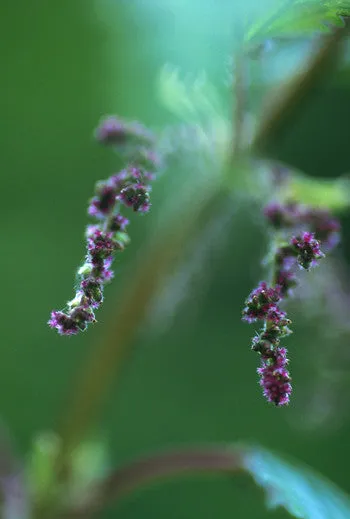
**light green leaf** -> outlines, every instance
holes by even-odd
[[[229,121],[219,93],[213,84],[207,79],[205,74],[192,78],[181,79],[178,69],[167,64],[161,71],[158,82],[158,93],[161,103],[166,108],[181,121],[180,130],[185,130],[185,138],[187,147],[190,143],[192,149],[201,152],[220,163],[226,156],[230,143],[232,132]],[[181,140],[181,132],[174,134],[173,139]]]
[[[246,42],[257,42],[265,40],[267,38],[276,38],[285,36],[300,37],[298,36],[312,35],[316,32],[329,32],[330,27],[339,26],[343,26],[344,23],[341,17],[350,15],[350,1],[328,0],[277,0],[275,6],[255,23],[251,25],[246,34]]]
[[[201,121],[209,119],[221,119],[224,113],[219,94],[214,87],[208,80],[204,72],[199,77],[182,79],[177,68],[167,64],[161,71],[158,83],[158,91],[161,102],[167,109],[182,120],[188,122]]]
[[[309,177],[299,174],[293,174],[286,189],[285,196],[301,203],[316,207],[326,208],[332,210],[340,211],[350,207],[350,181],[348,178],[330,179],[322,179]]]
[[[87,492],[91,492],[94,484],[106,475],[109,464],[108,461],[108,451],[106,446],[102,441],[94,440],[89,440],[81,443],[73,452],[71,458],[70,498],[73,501],[77,501],[83,497]]]
[[[60,446],[60,439],[56,434],[49,432],[41,433],[34,439],[33,445],[28,457],[26,474],[30,491],[35,500],[39,500],[45,497],[50,493],[54,487],[55,476],[54,471],[54,465]],[[56,494],[56,488],[52,491]]]
[[[282,505],[293,517],[300,519],[350,519],[350,498],[332,483],[306,466],[287,461],[264,449],[254,447],[246,450],[243,463],[245,467],[254,478],[257,484],[263,487],[267,494],[267,506],[272,509]]]

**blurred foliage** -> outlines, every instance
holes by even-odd
[[[6,0],[0,6],[3,68],[0,90],[2,157],[2,222],[7,251],[1,256],[2,279],[1,394],[0,406],[2,417],[12,432],[22,458],[30,451],[33,438],[42,430],[56,430],[74,389],[74,382],[87,354],[105,340],[122,292],[134,274],[134,257],[142,256],[149,239],[155,235],[167,204],[176,205],[176,186],[180,184],[184,194],[192,179],[193,161],[180,170],[176,162],[154,189],[152,214],[131,228],[132,243],[118,266],[115,283],[107,292],[107,303],[93,332],[68,340],[55,336],[45,325],[51,308],[70,297],[74,270],[83,254],[82,234],[86,222],[85,207],[95,182],[119,168],[115,155],[99,148],[92,139],[93,128],[103,113],[119,113],[162,128],[177,120],[161,103],[157,86],[163,64],[172,63],[184,76],[199,77],[203,71],[216,90],[215,99],[224,110],[230,106],[229,70],[224,71],[237,42],[242,40],[240,20],[256,11],[256,18],[275,4],[252,1],[182,0],[66,0],[56,3],[40,0],[11,2]],[[255,359],[249,352],[250,331],[240,321],[241,302],[263,273],[258,263],[265,251],[265,234],[261,226],[258,205],[238,197],[233,221],[227,224],[226,242],[223,247],[209,248],[207,267],[200,275],[200,291],[189,295],[165,330],[146,325],[135,339],[132,358],[108,396],[99,425],[111,444],[111,462],[119,463],[155,447],[187,442],[252,440],[302,459],[350,492],[346,461],[350,454],[348,439],[350,424],[347,414],[335,430],[327,421],[305,431],[302,427],[318,409],[304,411],[302,404],[316,388],[304,390],[305,358],[317,331],[315,319],[311,324],[301,308],[295,308],[293,318],[300,325],[291,341],[295,398],[292,408],[280,411],[266,406],[255,381]],[[308,106],[296,115],[293,124],[274,141],[274,156],[314,176],[335,178],[349,170],[348,145],[349,69],[345,61],[339,74],[329,75],[314,91]],[[211,518],[216,517],[270,517],[244,483],[220,479],[213,481],[178,481],[171,487],[155,487],[122,503],[118,510],[119,517]],[[251,65],[252,93],[249,102],[252,113],[259,114],[261,98],[277,78],[288,78],[298,67],[314,42],[307,38],[290,46],[274,47]],[[316,183],[298,176],[294,188],[307,203],[310,195],[335,207],[348,205],[347,184],[341,181]],[[32,460],[39,487],[50,470],[40,460],[41,446]],[[92,465],[99,462],[100,447],[86,455]],[[328,349],[332,342],[319,339],[318,348]],[[348,224],[343,232],[345,252],[348,248]],[[287,517],[287,513],[280,509],[273,514],[276,519]],[[201,100],[201,89],[192,93],[193,100]],[[301,29],[310,30],[303,17]]]
[[[273,7],[267,7],[266,12],[257,22],[250,27],[246,34],[247,41],[253,41],[257,39],[264,40],[269,37],[276,38],[287,35],[292,38],[297,38],[306,34],[313,35],[318,32],[329,32],[331,27],[344,25],[341,16],[348,16],[350,12],[350,5],[349,1],[327,0],[284,0],[275,2]]]
[[[252,473],[257,483],[261,485],[267,492],[267,505],[271,509],[281,506],[286,508],[292,516],[302,519],[326,519],[332,517],[339,519],[350,517],[350,499],[331,483],[309,469],[286,461],[280,456],[259,448],[250,448],[245,457],[245,465],[248,471]]]

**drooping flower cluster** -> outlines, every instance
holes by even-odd
[[[288,361],[286,357],[287,353],[285,349],[280,347],[280,339],[292,333],[289,327],[291,322],[287,317],[286,313],[279,308],[279,304],[282,299],[281,291],[279,285],[269,288],[266,282],[261,282],[257,288],[253,290],[246,302],[246,306],[243,311],[243,319],[250,323],[259,320],[265,323],[259,334],[254,337],[252,343],[252,349],[260,353],[262,363],[258,371],[261,378],[260,383],[263,388],[264,394],[268,401],[275,403],[277,405],[282,405],[288,402],[291,391],[290,376],[286,367]]]
[[[340,225],[338,220],[331,216],[327,210],[315,208],[311,208],[301,204],[297,204],[293,202],[282,204],[275,202],[271,202],[264,208],[264,214],[271,226],[277,230],[299,229],[299,231],[306,228],[315,234],[315,238],[321,242],[323,247],[326,251],[335,247],[339,241],[339,237]]]
[[[125,169],[96,184],[95,195],[90,201],[87,213],[97,221],[94,225],[88,225],[86,231],[86,251],[85,262],[78,270],[78,285],[75,296],[67,305],[66,311],[53,311],[48,324],[62,335],[72,335],[85,330],[89,323],[96,322],[94,311],[102,304],[104,286],[113,278],[112,263],[116,252],[123,251],[129,240],[127,229],[129,221],[121,212],[122,206],[132,208],[134,212],[145,213],[150,209],[150,194],[151,188],[149,184],[155,177],[154,171],[159,167],[160,162],[153,148],[154,141],[152,135],[138,123],[126,123],[114,117],[110,117],[103,121],[96,131],[96,135],[99,141],[116,146],[129,163]]]
[[[289,326],[291,322],[280,308],[281,303],[297,284],[296,268],[297,264],[301,269],[308,270],[318,264],[318,260],[324,257],[324,253],[320,250],[320,243],[328,251],[338,243],[340,226],[338,221],[330,216],[327,211],[307,207],[292,203],[285,204],[271,203],[263,210],[269,223],[278,235],[278,245],[274,248],[271,258],[272,276],[270,285],[261,281],[257,288],[253,290],[246,301],[242,315],[244,320],[250,323],[258,321],[264,322],[262,328],[252,340],[252,349],[260,354],[261,362],[258,372],[264,395],[268,401],[273,403],[277,406],[288,405],[292,389],[290,375],[287,367],[288,363],[287,350],[280,345],[280,341],[291,333]]]

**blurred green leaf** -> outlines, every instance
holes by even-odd
[[[56,434],[49,432],[45,432],[39,434],[34,440],[31,452],[29,454],[26,473],[30,491],[35,501],[38,501],[43,498],[54,489],[54,493],[56,493],[54,486],[55,479],[54,462],[60,447],[60,439]]]
[[[322,207],[327,209],[340,211],[349,207],[350,203],[350,181],[348,178],[332,179],[322,179],[305,176],[301,174],[293,174],[288,185],[285,195],[290,198],[298,202],[317,207]]]
[[[244,460],[244,465],[254,478],[257,484],[263,487],[267,494],[267,504],[268,508],[284,507],[291,515],[300,519],[348,519],[350,515],[350,498],[332,483],[307,467],[289,462],[265,449],[253,447],[247,450]]]
[[[333,484],[309,468],[286,460],[266,449],[254,446],[250,447],[243,444],[235,445],[226,444],[202,447],[198,446],[187,449],[171,450],[137,459],[113,471],[96,487],[95,502],[89,500],[72,510],[72,517],[79,519],[86,516],[88,512],[93,515],[99,512],[109,503],[120,499],[159,480],[192,474],[222,474],[230,477],[243,471],[248,472],[266,492],[268,509],[283,507],[291,516],[301,519],[348,519],[350,515],[350,498]]]
[[[194,78],[181,79],[180,74],[178,69],[168,64],[161,70],[158,83],[158,94],[163,105],[172,113],[182,120],[187,122],[202,121],[213,119],[215,120],[224,118],[225,113],[219,93],[213,84],[207,78],[204,72]]]
[[[311,35],[316,32],[329,32],[331,26],[341,26],[345,24],[340,16],[350,16],[350,2],[347,0],[342,1],[336,0],[277,0],[274,7],[270,10],[255,23],[251,26],[246,35],[246,41],[248,42],[265,40],[266,38],[286,36],[300,36]]]
[[[69,485],[69,502],[78,503],[85,499],[88,494],[93,493],[93,488],[96,483],[106,475],[109,464],[108,457],[108,451],[106,446],[102,441],[94,440],[82,442],[72,453],[71,462],[71,469]]]

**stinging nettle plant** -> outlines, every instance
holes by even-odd
[[[350,498],[309,469],[286,461],[262,448],[243,445],[214,445],[167,451],[141,458],[113,470],[107,469],[106,454],[101,443],[89,443],[85,439],[108,385],[120,363],[159,286],[178,259],[173,252],[193,240],[200,225],[209,219],[217,201],[234,194],[259,206],[270,234],[269,251],[263,263],[267,277],[253,289],[246,300],[240,318],[249,323],[260,322],[261,327],[253,338],[251,347],[260,357],[259,378],[264,395],[268,401],[279,407],[289,403],[292,389],[287,352],[283,342],[293,330],[285,305],[307,272],[329,260],[329,255],[339,241],[340,223],[333,213],[348,209],[350,189],[346,180],[326,181],[309,177],[273,160],[269,153],[271,142],[288,124],[323,76],[338,62],[347,33],[347,18],[350,14],[348,1],[278,0],[273,10],[246,27],[233,57],[233,116],[229,116],[222,108],[215,88],[202,78],[189,86],[180,80],[177,71],[168,67],[163,70],[159,86],[162,101],[183,120],[181,127],[169,128],[157,136],[141,124],[110,116],[102,119],[94,135],[100,144],[113,147],[124,160],[124,168],[96,184],[95,192],[88,205],[88,215],[94,222],[87,225],[85,236],[86,260],[78,269],[75,295],[63,310],[52,312],[48,325],[62,335],[74,335],[96,322],[95,311],[103,303],[105,285],[113,278],[112,261],[129,243],[127,211],[145,214],[151,209],[151,184],[161,170],[166,175],[167,164],[175,161],[177,167],[194,155],[199,156],[186,188],[190,194],[177,197],[177,211],[181,211],[182,219],[171,213],[136,268],[125,299],[114,324],[119,341],[106,341],[98,351],[93,353],[73,396],[71,406],[58,435],[42,435],[35,441],[26,469],[28,483],[24,480],[20,462],[14,459],[4,438],[1,442],[0,486],[2,497],[2,517],[8,519],[92,517],[110,503],[159,478],[197,472],[232,474],[247,472],[266,490],[268,507],[283,506],[291,516],[306,519],[350,518]],[[248,113],[249,67],[252,60],[262,68],[264,56],[273,46],[311,36],[314,44],[307,57],[256,116]]]
[[[303,204],[290,192],[288,175],[293,175],[284,167],[270,165],[270,177],[265,182],[278,199],[268,203],[263,211],[271,230],[271,250],[268,260],[271,272],[269,282],[264,281],[248,296],[242,319],[250,323],[262,320],[263,326],[252,342],[252,349],[260,354],[261,362],[258,372],[265,397],[277,406],[288,405],[292,389],[286,348],[279,343],[291,333],[290,320],[280,307],[297,284],[296,266],[308,272],[325,255],[320,244],[328,253],[339,241],[339,223],[326,208]],[[158,139],[140,123],[124,121],[117,117],[109,116],[101,122],[95,133],[97,140],[102,144],[114,147],[124,160],[126,167],[103,182],[98,182],[87,213],[98,222],[94,225],[88,225],[86,231],[86,262],[77,270],[78,284],[75,296],[63,311],[53,311],[48,324],[62,335],[72,335],[85,330],[89,323],[96,322],[95,311],[102,303],[104,286],[114,277],[111,267],[114,256],[125,248],[130,240],[126,229],[129,222],[121,211],[126,207],[145,214],[150,208],[150,187],[147,183],[155,179],[155,174],[167,155],[172,154],[178,145],[176,131],[165,146],[166,139]],[[303,27],[306,12],[313,17],[313,24],[317,22],[319,31],[331,33],[329,40],[301,75],[311,76],[326,65],[327,60],[338,52],[339,38],[346,30],[341,14],[346,14],[345,6],[337,3],[335,9],[328,3],[298,2],[281,3],[267,18],[249,27],[233,60],[234,115],[231,128],[213,92],[203,89],[205,78],[193,85],[192,99],[174,69],[164,70],[161,92],[166,102],[182,116],[196,109],[207,111],[211,127],[202,129],[197,125],[187,137],[190,142],[197,138],[203,146],[212,146],[212,154],[221,155],[218,168],[219,182],[234,175],[238,164],[244,161],[250,169],[256,169],[250,164],[259,153],[274,126],[274,120],[269,120],[269,114],[260,122],[252,123],[248,136],[246,106],[248,69],[246,61],[263,53],[265,40],[261,42],[261,37],[271,33],[284,34]],[[303,87],[301,83],[285,95],[286,106],[280,107],[281,119],[288,108],[288,96],[298,95]],[[273,183],[284,186],[284,192],[273,190]],[[332,36],[330,25],[341,27]],[[216,142],[210,132],[217,132]],[[265,118],[270,123],[265,129]]]

